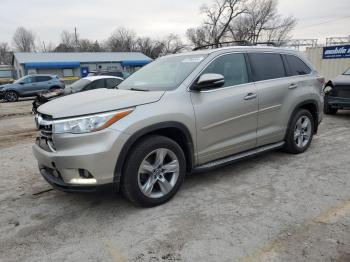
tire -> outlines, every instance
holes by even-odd
[[[186,172],[186,162],[184,154],[180,146],[174,141],[166,137],[155,135],[144,138],[132,148],[125,165],[122,180],[122,191],[125,197],[134,203],[140,206],[149,207],[160,205],[170,200],[178,191],[184,179]],[[175,172],[166,172],[166,168],[170,171]]]
[[[333,115],[337,113],[338,109],[336,108],[332,108],[325,100],[324,106],[324,110],[323,110],[325,114],[329,115]]]
[[[5,100],[9,102],[17,102],[19,97],[17,93],[18,92],[12,91],[7,91],[4,96]]]
[[[314,120],[312,114],[308,110],[302,109],[294,114],[290,122],[287,132],[285,142],[286,142],[285,149],[286,152],[294,154],[299,154],[305,152],[309,147],[312,141],[314,132]]]

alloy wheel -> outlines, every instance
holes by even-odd
[[[180,170],[179,161],[175,153],[168,149],[164,148],[160,148],[153,151],[144,158],[139,168],[138,175],[138,184],[141,191],[144,195],[150,198],[160,198],[166,196],[173,189],[177,182],[179,175]]]
[[[300,148],[304,148],[309,142],[311,137],[312,131],[312,127],[311,120],[306,116],[304,115],[300,117],[296,123],[294,133],[294,139],[296,146]]]

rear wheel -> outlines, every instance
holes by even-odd
[[[309,147],[312,141],[314,132],[314,120],[312,114],[308,110],[302,109],[295,113],[292,119],[289,127],[287,131],[286,139],[286,143],[285,150],[290,153],[297,154],[305,152]]]
[[[184,153],[179,145],[174,141],[166,137],[160,136],[150,136],[140,142],[132,149],[125,166],[122,181],[122,191],[127,198],[133,202],[139,205],[148,207],[162,204],[168,201],[175,195],[183,181],[186,171],[186,165]]]
[[[19,96],[18,95],[15,91],[7,91],[5,94],[4,98],[9,102],[14,102],[18,101]]]

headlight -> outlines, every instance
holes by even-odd
[[[93,132],[99,131],[104,129],[131,113],[135,109],[128,109],[112,112],[104,113],[87,116],[73,118],[53,121],[53,133],[70,133],[77,134]]]

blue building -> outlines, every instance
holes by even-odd
[[[57,75],[64,80],[69,81],[73,81],[86,76],[91,71],[99,70],[122,71],[132,73],[153,60],[140,52],[86,52],[48,53],[37,53],[15,52],[13,55],[12,64],[17,78],[30,74],[52,74]]]

